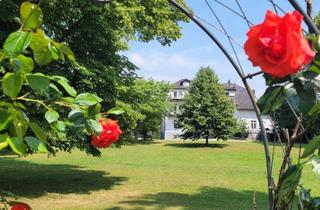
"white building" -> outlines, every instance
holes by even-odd
[[[224,84],[225,89],[227,95],[233,99],[236,105],[235,116],[240,119],[246,122],[249,135],[248,138],[253,139],[259,138],[260,134],[260,128],[257,117],[250,99],[246,89],[240,86],[230,82]],[[188,94],[188,90],[191,84],[191,80],[186,79],[182,79],[174,83],[175,88],[171,91],[170,96],[171,100],[175,107],[174,111],[165,116],[162,122],[161,129],[161,139],[174,139],[178,138],[182,134],[182,130],[177,127],[177,113],[179,113],[179,108],[183,102],[184,96]],[[272,125],[270,120],[265,116],[263,116],[264,125],[267,131],[272,131]]]

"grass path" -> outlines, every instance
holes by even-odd
[[[113,148],[104,150],[102,158],[94,158],[75,150],[72,154],[60,153],[54,158],[49,158],[45,155],[37,155],[21,158],[6,156],[0,158],[0,189],[13,192],[18,195],[20,199],[29,203],[35,210],[39,209],[87,209],[91,210],[116,209],[222,209],[230,210],[239,209],[252,209],[252,200],[255,191],[259,210],[266,209],[266,191],[265,162],[261,143],[232,141],[213,143],[208,147],[203,147],[203,142],[198,143],[177,141],[156,141],[150,144],[125,146],[120,149]],[[305,179],[301,181],[308,187],[312,187],[314,195],[320,195],[320,179],[315,177],[308,166],[304,171]],[[276,147],[276,156],[274,168],[279,169],[280,147]],[[297,155],[298,149],[292,151]]]

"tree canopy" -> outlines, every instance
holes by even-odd
[[[182,138],[196,140],[202,138],[206,139],[206,144],[208,144],[208,139],[211,138],[222,139],[224,140],[228,138],[232,131],[235,122],[234,115],[235,107],[233,101],[227,96],[223,86],[219,82],[217,77],[213,70],[209,67],[202,67],[198,72],[190,87],[189,94],[185,97],[185,101],[181,107],[182,111],[178,116],[178,124],[183,130]]]
[[[122,88],[134,86],[134,82],[137,77],[136,73],[137,67],[128,60],[121,52],[128,50],[128,41],[140,41],[147,42],[155,39],[164,45],[170,45],[171,42],[181,37],[180,27],[178,25],[178,21],[188,21],[185,17],[174,8],[165,0],[158,0],[142,1],[138,0],[124,1],[119,0],[102,2],[103,1],[90,0],[86,1],[80,0],[47,0],[45,1],[32,1],[36,3],[39,2],[43,12],[41,28],[50,38],[67,45],[72,49],[79,65],[75,68],[72,64],[59,61],[52,62],[48,66],[36,64],[36,68],[41,72],[53,76],[53,68],[55,75],[64,76],[70,81],[70,85],[77,89],[79,93],[88,92],[94,93],[102,99],[101,104],[103,110],[107,110],[119,104],[126,108],[127,113],[133,113],[137,112],[131,107],[131,101],[125,99],[129,93]],[[0,2],[0,43],[3,44],[7,36],[13,31],[19,29],[21,21],[19,18],[19,5],[24,1],[14,0],[5,0]],[[90,153],[99,154],[99,152],[92,150],[89,142],[84,138],[75,135],[67,141],[52,144],[53,151],[62,149],[68,151],[75,147],[83,149]],[[30,108],[30,115],[41,117],[37,114],[39,110]],[[127,114],[133,118],[127,120],[136,120],[140,116]],[[128,127],[123,130],[135,129]]]

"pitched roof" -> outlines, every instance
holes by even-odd
[[[226,91],[235,91],[235,96],[233,97],[231,97],[234,101],[238,110],[254,110],[254,108],[251,102],[249,95],[244,87],[238,85],[229,81],[228,82],[223,84]],[[190,87],[186,86],[182,86],[183,82],[188,81],[186,82],[192,83],[192,80],[186,79],[182,79],[174,83],[175,89],[187,89]]]
[[[185,82],[189,82],[191,84],[192,81],[188,79],[182,79],[174,83],[175,89],[187,89],[190,87],[188,86],[184,86],[182,85],[184,81]]]
[[[236,104],[236,108],[239,110],[253,110],[254,108],[251,102],[249,95],[244,87],[242,87],[234,83],[231,83],[229,80],[227,83],[223,84],[226,90],[233,91],[235,91],[235,95],[236,96],[232,97],[234,101]]]

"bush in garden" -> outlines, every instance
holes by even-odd
[[[231,137],[240,138],[242,139],[247,138],[249,133],[248,134],[247,123],[245,121],[237,119],[235,124],[232,128],[231,135]]]

